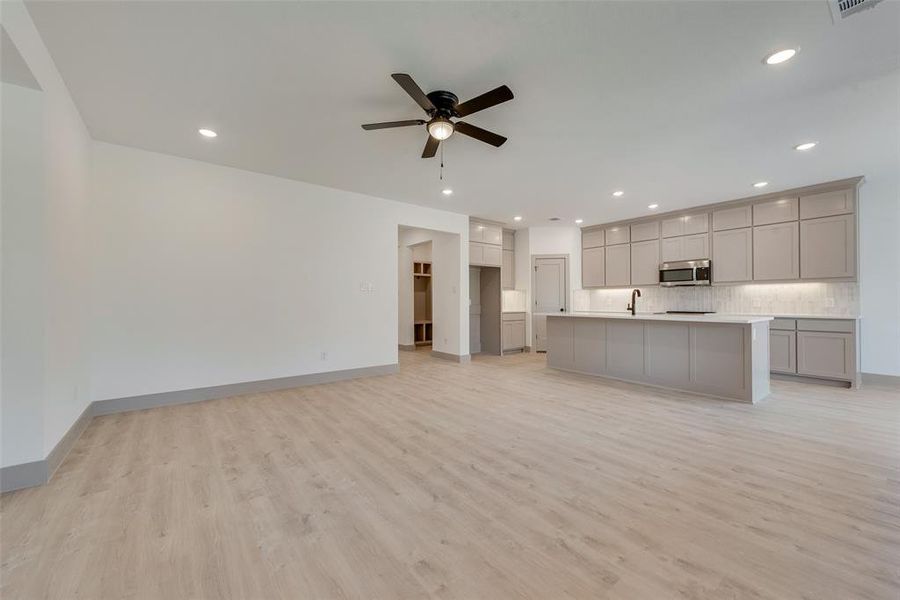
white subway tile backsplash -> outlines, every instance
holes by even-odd
[[[639,304],[640,311],[689,310],[702,310],[733,314],[804,314],[830,316],[859,316],[859,295],[857,283],[836,283],[802,282],[779,284],[754,284],[727,286],[663,288],[659,287],[640,287],[642,294]],[[631,288],[603,290],[575,290],[574,307],[576,311],[622,311],[630,301]]]

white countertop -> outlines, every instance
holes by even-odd
[[[564,313],[547,313],[547,317],[578,318],[593,318],[635,320],[646,320],[676,322],[690,322],[736,324],[749,324],[770,321],[774,318],[770,316],[748,315],[731,315],[714,313],[710,314],[677,314],[643,313],[639,312],[635,315],[631,315],[630,312],[574,312]]]

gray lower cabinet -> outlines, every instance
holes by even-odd
[[[805,279],[850,278],[856,275],[856,224],[854,215],[847,214],[800,221],[800,277]]]
[[[753,280],[783,280],[798,279],[800,270],[799,265],[800,246],[799,241],[799,222],[789,222],[753,227]]]
[[[605,272],[605,247],[584,248],[582,255],[582,287],[589,288],[602,287],[606,285]]]
[[[525,312],[521,313],[504,313],[502,316],[502,349],[504,352],[508,351],[523,350],[526,345],[525,320]]]
[[[778,373],[784,373],[795,374],[797,371],[796,352],[797,354],[796,335],[796,331],[786,331],[770,329],[769,333],[770,345],[769,343],[770,371]]]
[[[753,264],[752,260],[753,246],[752,228],[746,228],[718,231],[713,233],[712,276],[714,282],[736,282],[751,281],[753,277]]]
[[[502,252],[501,277],[501,284],[503,289],[515,289],[515,255],[513,250],[508,250],[504,249]]]
[[[649,241],[635,242],[631,243],[631,285],[657,285],[659,282],[659,273],[660,249],[659,240],[654,239]]]
[[[631,285],[631,279],[630,275],[631,267],[631,256],[629,244],[621,244],[606,247],[605,264],[606,287],[625,286]]]
[[[809,331],[797,331],[797,374],[804,375],[849,380],[854,378],[854,345],[853,334],[848,333]]]

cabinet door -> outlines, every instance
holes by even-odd
[[[683,260],[684,252],[683,244],[684,240],[683,235],[682,237],[666,238],[663,239],[661,245],[661,258],[662,262],[670,262]]]
[[[484,242],[484,235],[485,225],[478,223],[474,222],[470,222],[470,226],[469,237],[470,242]]]
[[[631,241],[634,242],[649,240],[654,240],[659,238],[659,222],[650,222],[631,225]]]
[[[605,230],[606,244],[609,245],[625,243],[630,242],[630,227],[626,225],[608,228]]]
[[[501,278],[503,289],[515,289],[515,284],[514,250],[503,250],[502,253]]]
[[[582,248],[591,248],[603,246],[605,243],[605,239],[604,230],[598,229],[599,230],[583,231],[582,234]]]
[[[605,268],[606,274],[606,287],[623,286],[627,286],[631,284],[630,273],[630,248],[629,244],[620,244],[622,245],[608,246],[605,248],[606,252]]]
[[[797,336],[797,372],[802,375],[819,376],[850,380],[855,375],[851,372],[853,361],[853,335],[848,333],[816,332],[798,331]]]
[[[764,202],[753,205],[753,224],[757,225],[772,224],[797,220],[799,215],[798,206],[798,198],[783,198]]]
[[[502,227],[491,225],[485,225],[483,231],[483,242],[494,245],[502,246]]]
[[[502,324],[502,346],[503,350],[510,350],[515,348],[513,328],[514,322],[510,321],[504,321]]]
[[[481,244],[477,243],[469,242],[469,265],[480,265],[484,264],[484,248]]]
[[[716,231],[749,227],[752,225],[752,205],[746,205],[733,208],[719,210],[712,212],[713,230]]]
[[[500,246],[486,245],[483,248],[484,265],[501,267],[502,260],[501,253],[502,255],[502,250]]]
[[[754,280],[760,281],[769,280],[787,280],[799,278],[799,222],[794,222],[762,226],[753,228],[753,268]]]
[[[851,214],[800,221],[801,262],[800,273],[802,279],[837,278],[855,277],[856,272],[856,258],[855,217]]]
[[[753,280],[752,263],[752,229],[748,227],[741,229],[737,229],[714,232],[713,237],[712,275],[715,282],[734,282],[749,281]]]
[[[525,344],[525,320],[519,320],[517,321],[507,321],[503,323],[503,350],[510,350],[524,348]]]
[[[682,260],[706,259],[710,257],[709,248],[709,235],[706,233],[702,234],[685,236],[682,239]]]
[[[631,244],[631,285],[656,285],[659,281],[659,269],[660,255],[659,240],[653,240],[645,241]]]
[[[683,223],[683,231],[684,235],[691,235],[709,232],[708,231],[708,213],[701,213],[703,214],[687,215],[682,217]]]
[[[582,287],[587,288],[601,287],[605,286],[605,247],[583,249],[582,258]]]
[[[663,220],[661,223],[661,231],[662,237],[666,238],[680,236],[684,234],[684,222],[682,217],[676,217]]]
[[[800,219],[807,219],[835,215],[853,213],[855,208],[855,195],[854,190],[848,189],[805,196],[800,197]]]
[[[782,373],[797,373],[796,354],[796,332],[792,331],[770,330],[769,335],[769,341],[770,371]]]

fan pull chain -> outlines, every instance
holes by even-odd
[[[440,180],[443,181],[443,175],[444,161],[443,157],[444,153],[443,147],[444,149],[444,144],[441,144],[440,150],[441,154],[440,173]]]

